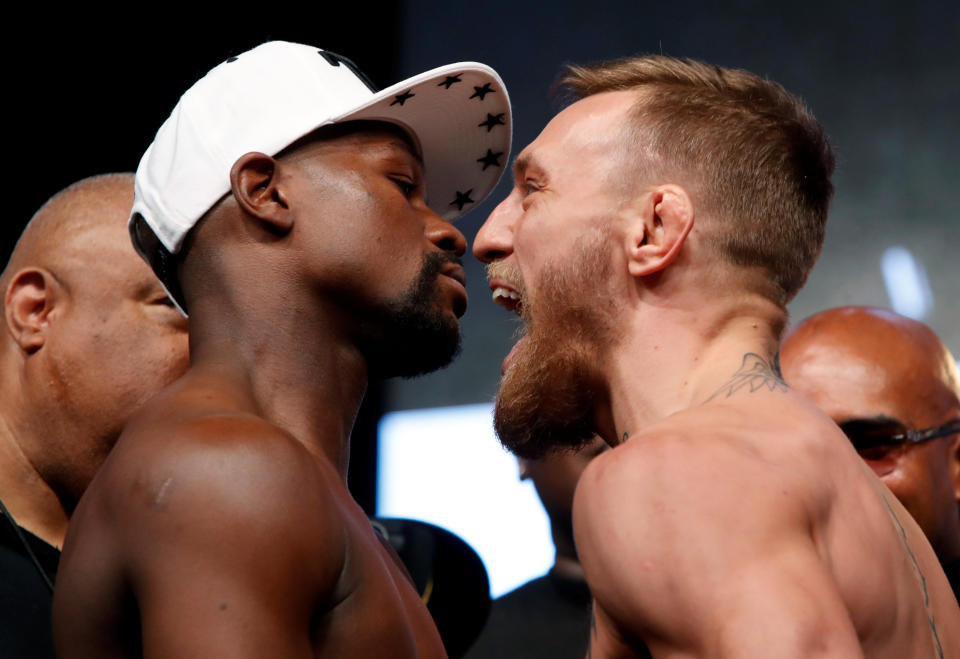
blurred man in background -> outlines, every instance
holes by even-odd
[[[539,459],[518,458],[521,479],[530,479],[549,518],[552,538],[555,549],[555,561],[548,573],[527,583],[495,600],[487,624],[476,643],[467,656],[471,659],[521,658],[538,656],[582,659],[588,647],[591,595],[577,555],[573,537],[572,508],[575,488],[583,471],[592,459],[608,447],[599,436],[581,450],[551,452]]]
[[[926,325],[888,310],[865,307],[843,307],[818,313],[799,324],[784,341],[781,350],[781,364],[785,381],[825,411],[845,432],[861,456],[913,516],[929,540],[951,582],[955,594],[960,593],[960,381],[955,360],[936,334]]]
[[[0,344],[0,504],[5,519],[0,520],[0,647],[5,657],[53,657],[50,614],[53,584],[69,516],[133,411],[187,369],[187,323],[130,244],[126,221],[133,199],[133,175],[115,174],[85,179],[58,193],[36,212],[16,246],[0,279],[4,297],[5,327]]]

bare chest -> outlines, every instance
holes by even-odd
[[[364,520],[348,533],[349,548],[343,572],[331,605],[317,614],[312,630],[316,656],[353,656],[394,658],[415,657],[446,657],[440,636],[428,611],[399,561]]]

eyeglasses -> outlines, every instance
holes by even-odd
[[[840,428],[846,435],[862,458],[872,463],[885,461],[889,463],[888,471],[892,470],[896,459],[900,457],[908,446],[922,443],[938,438],[960,433],[960,419],[951,421],[941,426],[918,430],[907,429],[901,422],[880,416],[876,419],[857,419],[840,424]]]

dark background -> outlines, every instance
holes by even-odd
[[[780,82],[807,102],[832,138],[838,157],[835,198],[823,254],[806,287],[790,307],[797,320],[825,308],[847,304],[889,305],[880,270],[880,254],[891,245],[905,245],[925,266],[936,306],[925,319],[956,354],[960,351],[960,256],[960,203],[956,194],[960,168],[960,3],[919,1],[769,3],[756,1],[660,3],[615,1],[529,3],[494,0],[443,3],[408,0],[393,3],[364,2],[333,8],[293,11],[269,4],[200,21],[148,15],[170,7],[138,5],[136,18],[114,12],[67,15],[40,7],[7,24],[3,80],[6,115],[4,140],[7,180],[3,241],[5,254],[34,211],[51,195],[79,178],[110,171],[131,171],[181,92],[218,62],[268,39],[283,39],[313,44],[351,57],[380,87],[453,60],[478,60],[493,66],[502,75],[513,100],[515,152],[531,141],[556,110],[548,91],[563,64],[652,52],[703,59],[724,66],[745,68]],[[464,349],[461,358],[445,371],[419,379],[374,386],[356,429],[351,481],[363,505],[372,510],[376,420],[384,410],[490,401],[495,393],[500,361],[510,347],[515,322],[490,300],[480,265],[468,257],[470,308],[464,322]],[[470,241],[494,204],[489,200],[459,223]],[[492,199],[502,198],[507,190],[502,182]]]

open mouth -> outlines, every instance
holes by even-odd
[[[523,283],[516,269],[499,262],[488,265],[488,279],[493,301],[508,310],[522,317],[525,295]],[[520,337],[506,356],[501,365],[501,375],[504,375],[516,359],[519,346],[524,342],[525,332],[522,328],[519,333]]]
[[[522,313],[525,294],[523,282],[518,269],[514,265],[505,263],[500,260],[487,265],[487,277],[494,302],[518,315]]]
[[[520,293],[511,287],[502,284],[498,285],[491,284],[492,294],[492,298],[494,302],[502,306],[508,310],[520,315],[522,307],[522,297]]]

